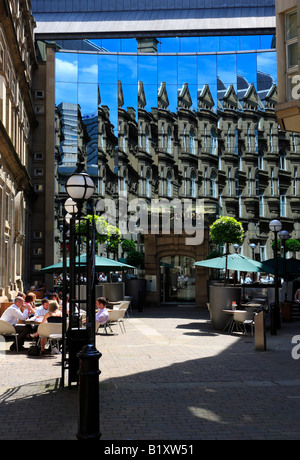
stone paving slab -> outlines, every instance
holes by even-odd
[[[146,308],[141,312],[136,311],[125,321],[126,333],[122,333],[117,324],[113,328],[114,334],[97,334],[96,339],[97,348],[102,354],[99,364],[100,370],[100,424],[102,441],[167,440],[173,441],[186,440],[259,439],[300,439],[300,361],[292,357],[293,344],[291,339],[299,334],[300,322],[284,323],[275,337],[267,333],[267,351],[255,351],[254,339],[251,335],[225,334],[213,330],[206,309],[182,307]],[[62,389],[59,385],[61,370],[59,355],[29,359],[24,353],[13,353],[8,351],[8,343],[0,341],[0,439],[65,439],[76,440],[78,409],[78,393],[76,387]],[[26,425],[15,423],[21,417],[26,417]]]

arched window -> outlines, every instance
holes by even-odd
[[[196,198],[196,174],[194,170],[192,170],[190,178],[191,182],[191,188],[190,193],[191,191],[191,197]]]
[[[195,136],[193,128],[191,128],[189,134],[189,147],[190,153],[195,154]]]

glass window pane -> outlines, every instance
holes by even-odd
[[[121,39],[121,51],[124,52],[137,52],[137,40],[135,39]]]
[[[298,65],[298,44],[297,42],[287,46],[288,56],[288,68],[290,68]]]
[[[220,51],[235,51],[239,50],[239,37],[237,36],[226,36],[222,37],[221,35],[220,40]]]
[[[197,57],[195,56],[178,56],[178,85],[180,86],[185,83],[193,84],[197,84]]]
[[[237,75],[237,61],[236,54],[228,54],[224,55],[217,55],[217,73],[219,78],[227,88],[231,84],[233,84],[236,91]]]
[[[136,84],[137,82],[137,57],[136,55],[132,55],[124,56],[119,55],[118,58],[118,80],[119,80],[124,84]]]
[[[73,103],[77,103],[77,83],[56,82],[55,87],[55,104],[58,105],[62,102]]]
[[[79,53],[78,56],[78,81],[80,82],[91,83],[97,83],[98,79],[98,56],[95,54],[83,54]]]
[[[166,84],[177,84],[177,56],[168,56],[162,55],[164,56],[158,56],[158,81],[159,85],[162,82],[166,82]]]
[[[237,55],[237,74],[245,79],[246,79],[249,84],[254,83],[256,88],[257,88],[257,54],[255,53],[244,53],[246,54],[241,54]]]
[[[206,84],[216,84],[217,78],[217,56],[215,55],[200,55],[202,56],[198,56],[198,83],[199,85]]]
[[[261,52],[257,53],[257,68],[258,72],[262,72],[266,74],[269,74],[273,80],[275,84],[277,80],[277,67],[276,52],[265,52],[259,53]]]
[[[200,40],[200,52],[213,52],[220,51],[219,37],[201,37]]]
[[[97,102],[98,96],[97,98],[98,85],[96,84],[91,84],[79,83],[78,86],[78,103],[81,109],[81,112],[82,116],[87,115],[93,114],[97,109]]]
[[[99,76],[99,83],[110,84],[115,83],[116,85],[117,81],[117,55],[102,55],[104,54],[100,55],[99,56],[98,64],[99,68],[98,72]]]
[[[102,39],[102,47],[106,49],[109,52],[120,52],[121,46],[121,44],[120,39]]]
[[[55,75],[56,81],[67,82],[77,82],[78,74],[78,57],[77,53],[57,53],[55,61]]]
[[[241,36],[240,39],[240,50],[256,50],[260,48],[260,36],[256,35],[252,35],[254,36]]]
[[[144,85],[147,84],[153,85],[154,83],[157,87],[157,56],[153,56],[149,55],[151,56],[138,56],[138,79],[139,81],[143,81]]]
[[[171,37],[173,38],[159,38],[159,40],[158,51],[162,53],[178,53],[179,51],[179,45],[180,41],[179,38],[175,37]]]
[[[297,37],[297,12],[295,11],[286,15],[286,40],[290,40]]]
[[[182,37],[180,40],[180,52],[199,52],[200,50],[200,44],[199,37]]]

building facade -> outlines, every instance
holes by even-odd
[[[11,300],[19,290],[23,290],[25,274],[28,269],[27,261],[29,256],[26,243],[30,218],[30,209],[29,205],[34,199],[34,189],[30,174],[29,161],[32,133],[36,125],[36,120],[32,96],[32,77],[37,65],[34,42],[34,32],[35,22],[31,12],[31,6],[30,1],[14,0],[3,0],[0,5],[0,154],[0,286],[0,301]]]
[[[277,46],[278,72],[278,105],[276,109],[278,120],[282,130],[294,132],[300,132],[300,104],[299,100],[300,96],[299,91],[300,86],[299,51],[298,43],[299,39],[299,14],[300,14],[298,2],[294,0],[283,1],[276,0],[276,24]]]
[[[87,170],[96,183],[96,200],[110,199],[118,203],[119,197],[126,192],[128,202],[139,198],[149,207],[154,199],[167,200],[204,200],[205,242],[196,246],[186,244],[186,234],[169,233],[132,231],[127,236],[136,240],[139,249],[145,252],[145,275],[148,281],[148,297],[153,303],[190,301],[205,302],[207,272],[193,269],[193,261],[205,258],[213,248],[207,237],[208,227],[220,215],[233,216],[242,222],[246,232],[245,242],[240,251],[251,257],[250,243],[256,243],[254,257],[262,261],[272,256],[269,220],[279,217],[293,238],[299,238],[298,180],[299,174],[297,160],[299,141],[297,132],[286,133],[278,126],[275,112],[277,103],[276,58],[272,37],[275,31],[275,1],[266,0],[257,5],[252,2],[211,2],[208,9],[203,1],[185,2],[141,2],[129,5],[125,2],[64,2],[33,0],[39,67],[33,78],[33,110],[40,129],[33,131],[31,160],[29,164],[35,196],[30,222],[28,258],[31,262],[27,278],[36,283],[45,281],[39,268],[59,261],[61,254],[63,203],[67,197],[64,188],[65,179],[74,171],[78,152],[85,154]],[[179,276],[190,280],[177,287]],[[49,275],[48,284],[52,288],[53,278]]]

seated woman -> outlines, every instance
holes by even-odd
[[[30,292],[25,296],[25,300],[23,306],[26,308],[28,308],[28,316],[36,315],[35,314],[35,303],[36,297],[34,293]]]
[[[50,301],[49,304],[49,308],[43,319],[42,323],[47,322],[51,322],[52,317],[53,318],[62,319],[62,313],[59,308],[58,303],[55,301]],[[41,343],[41,353],[43,353],[45,349],[45,346],[47,342],[47,338],[42,338],[40,339]],[[36,333],[31,336],[35,337],[38,337],[39,334],[36,331]]]

